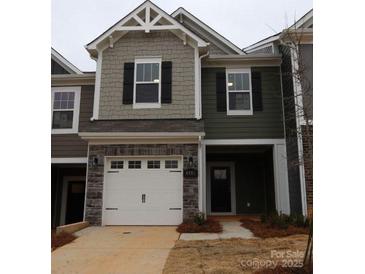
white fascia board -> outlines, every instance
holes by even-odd
[[[264,45],[267,45],[271,43],[280,39],[281,33],[280,31],[280,33],[262,40],[249,46],[245,48],[244,47],[244,51],[248,52],[248,53],[253,51]],[[294,29],[301,28],[307,21],[313,17],[313,9],[306,14],[297,21],[291,26],[290,25],[289,29]]]
[[[270,46],[268,45],[278,40],[280,36],[281,33],[279,33],[275,35],[262,40],[245,48],[244,47],[244,51],[248,52],[248,53],[253,51],[257,49],[259,47],[261,47],[265,45]]]
[[[84,73],[80,70],[65,58],[55,50],[52,47],[51,49],[51,59],[52,59],[58,63],[65,69],[69,72],[72,73],[78,74],[82,74]]]
[[[54,164],[72,164],[83,163],[87,163],[87,157],[81,157],[77,158],[75,157],[71,157],[69,158],[51,158],[51,163]]]
[[[272,145],[285,144],[285,139],[210,139],[206,139],[201,141],[206,145]]]
[[[291,29],[295,29],[300,28],[309,20],[313,17],[313,9],[312,9],[304,15],[298,20],[290,27],[288,28]]]
[[[201,137],[205,136],[205,132],[83,132],[78,134],[81,138],[86,139],[97,139],[120,138],[137,138],[141,139],[156,138],[170,138],[193,137]]]
[[[171,14],[174,18],[180,14],[181,14],[185,16],[198,25],[207,32],[215,37],[237,53],[243,55],[246,53],[227,39],[211,28],[203,22],[201,21],[189,12],[183,8],[181,7]]]
[[[104,40],[109,38],[115,31],[121,30],[128,31],[128,29],[133,30],[145,30],[147,31],[160,28],[161,29],[172,29],[170,30],[178,29],[190,36],[194,40],[197,42],[198,47],[207,47],[209,44],[192,32],[186,28],[181,24],[174,18],[151,2],[150,1],[146,1],[126,16],[111,27],[105,32],[84,47],[90,51],[97,49],[97,45]],[[142,28],[138,26],[130,26],[120,27],[125,23],[136,16],[141,11],[146,8],[146,10],[152,8],[161,15],[167,20],[171,23],[170,28],[160,26],[156,26],[152,27],[147,25],[147,28]]]

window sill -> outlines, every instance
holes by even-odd
[[[230,116],[249,116],[253,115],[253,111],[251,110],[227,110],[227,115]]]
[[[77,134],[78,132],[78,130],[76,129],[52,129],[51,132],[51,134]]]
[[[134,103],[133,105],[133,109],[150,109],[161,108],[161,104],[159,103]]]

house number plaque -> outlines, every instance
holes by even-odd
[[[198,173],[197,169],[191,168],[187,168],[189,169],[185,169],[184,172],[184,177],[189,178],[194,178],[198,177]]]

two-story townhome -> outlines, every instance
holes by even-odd
[[[288,178],[281,73],[282,55],[275,53],[247,54],[183,8],[179,8],[170,15],[149,1],[146,1],[88,44],[85,48],[96,62],[96,74],[65,70],[68,74],[52,75],[52,134],[52,182],[54,186],[53,226],[83,219],[94,225],[176,225],[191,218],[199,211],[212,215],[258,214],[276,210],[284,213],[301,212],[301,199],[292,199]],[[67,67],[67,61],[59,57],[61,65]]]
[[[244,49],[248,54],[267,53],[278,53],[282,55],[282,60],[281,69],[283,82],[284,110],[287,154],[288,164],[288,171],[290,191],[292,200],[297,199],[301,199],[302,203],[294,203],[298,206],[302,204],[303,215],[313,210],[313,189],[312,158],[313,148],[312,139],[313,131],[312,127],[313,121],[313,11],[312,9],[292,25],[281,32],[260,41]]]

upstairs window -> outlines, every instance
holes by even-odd
[[[52,134],[58,134],[77,133],[78,131],[79,114],[80,96],[80,87],[52,87]]]
[[[133,99],[134,97],[133,108],[157,108],[161,107],[161,58],[150,58],[146,59],[135,59],[135,77],[134,94]]]
[[[227,70],[227,76],[226,74],[227,84],[227,115],[253,115],[252,106],[252,98],[251,75],[251,71],[248,67],[248,69],[233,69]]]

